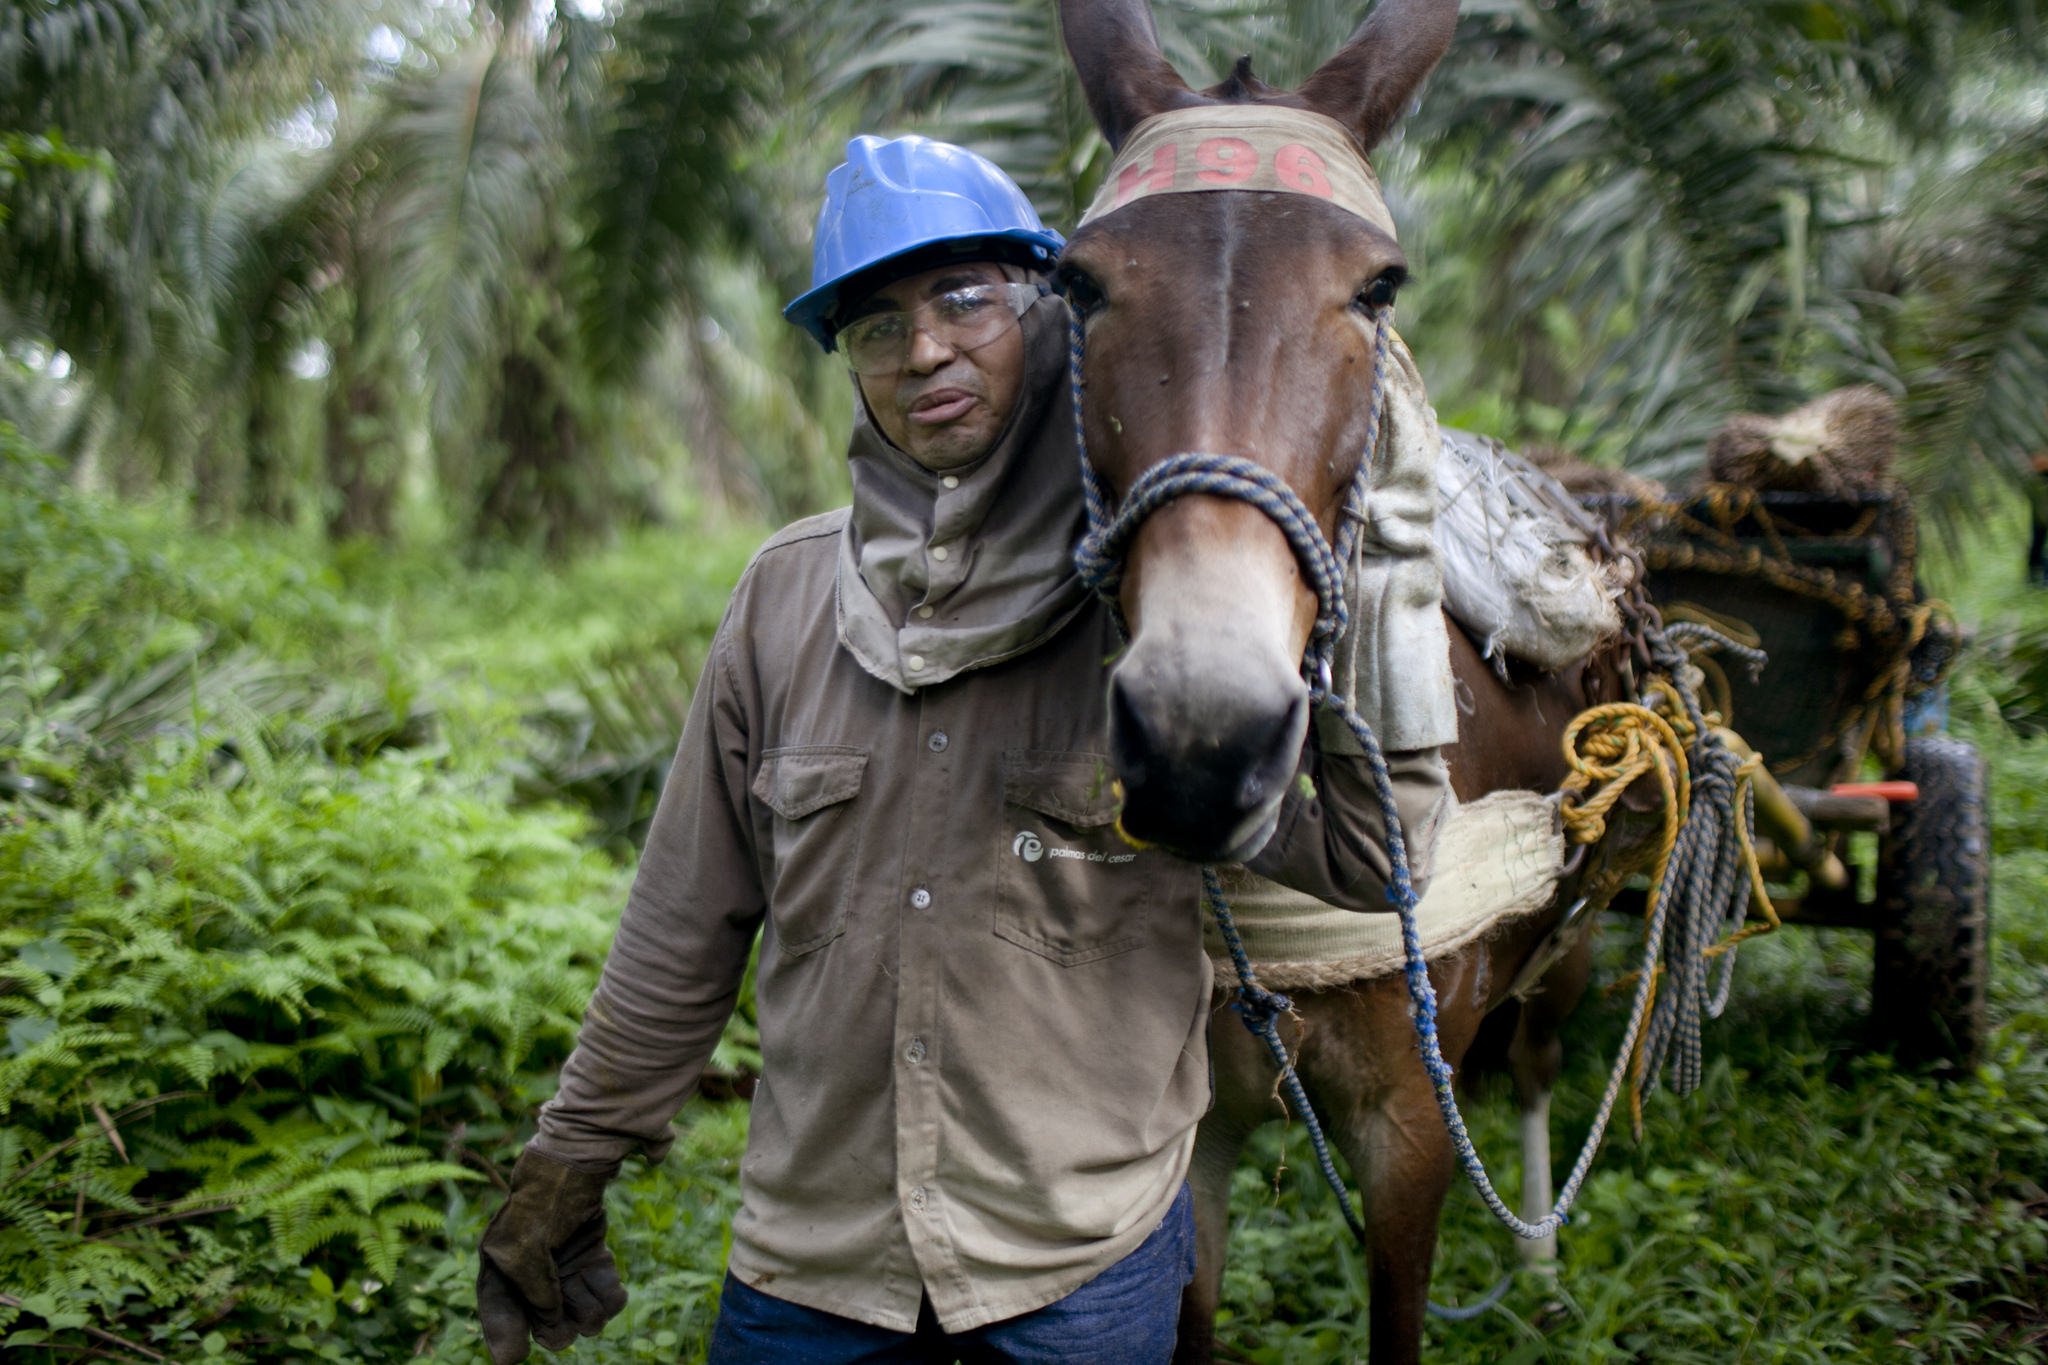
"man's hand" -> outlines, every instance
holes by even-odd
[[[494,1365],[515,1365],[529,1355],[529,1337],[551,1350],[565,1349],[578,1335],[593,1336],[626,1305],[627,1296],[605,1242],[606,1220],[602,1202],[603,1187],[619,1170],[616,1164],[602,1170],[579,1170],[528,1147],[514,1165],[510,1195],[487,1227],[481,1245],[477,1294],[479,1319]]]

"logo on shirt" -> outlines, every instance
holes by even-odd
[[[1035,863],[1046,857],[1110,865],[1126,864],[1135,860],[1135,852],[1109,853],[1072,848],[1055,845],[1048,847],[1037,833],[1029,830],[1018,831],[1012,842],[1013,853],[1027,863]]]

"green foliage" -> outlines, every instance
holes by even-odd
[[[72,147],[65,140],[60,130],[52,129],[40,135],[9,131],[0,132],[0,226],[4,226],[10,214],[9,203],[25,171],[53,170],[72,174],[93,173],[103,176],[111,175],[111,164],[105,157]]]
[[[83,1344],[88,1326],[176,1358],[273,1359],[280,1339],[311,1358],[399,1358],[461,1293],[442,1240],[517,1138],[571,1041],[625,887],[625,869],[590,846],[585,816],[557,805],[516,805],[506,747],[453,755],[441,735],[516,736],[491,694],[445,685],[450,711],[428,717],[409,704],[427,682],[348,638],[390,627],[390,612],[343,599],[337,571],[273,544],[199,540],[163,516],[80,498],[0,425],[0,583],[12,608],[0,620],[0,1218],[0,1339],[13,1359],[61,1358]]]
[[[334,538],[397,536],[408,515],[475,541],[541,542],[554,551],[667,509],[666,484],[688,481],[692,456],[719,465],[703,485],[778,515],[818,510],[833,496],[845,381],[754,295],[778,301],[801,272],[812,195],[834,140],[811,144],[807,17],[745,0],[674,0],[620,7],[306,3],[302,0],[96,0],[71,6],[24,0],[0,22],[0,351],[60,357],[70,384],[0,387],[6,414],[41,431],[59,406],[92,411],[103,429],[77,440],[88,470],[124,490],[171,489],[219,524],[247,516],[322,523]],[[773,382],[755,373],[727,405],[732,356],[715,366],[685,340],[705,333],[775,332]],[[730,477],[734,452],[778,437],[753,486]],[[657,411],[671,396],[697,410],[683,434]]]
[[[478,1175],[451,1163],[522,1116],[522,1068],[558,1061],[573,1033],[620,886],[617,871],[576,844],[581,822],[568,815],[507,815],[501,789],[446,779],[431,756],[385,754],[356,769],[291,758],[226,790],[207,780],[205,754],[175,741],[161,746],[136,787],[92,813],[46,811],[0,833],[5,1058],[0,1060],[0,1121],[18,1158],[0,1177],[18,1223],[0,1236],[0,1273],[61,1294],[123,1282],[151,1291],[121,1314],[160,1310],[198,1289],[180,1275],[184,1219],[208,1217],[208,1231],[252,1253],[254,1282],[302,1260],[391,1282],[414,1231],[441,1226],[437,1189]],[[246,1285],[230,1275],[193,1309],[219,1310]]]

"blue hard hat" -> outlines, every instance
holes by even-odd
[[[1060,234],[1044,226],[1027,197],[1007,175],[987,159],[958,146],[914,135],[892,140],[862,134],[849,141],[846,161],[829,174],[813,247],[812,287],[785,307],[784,317],[807,331],[829,352],[834,346],[831,318],[838,309],[841,288],[849,279],[886,262],[933,245],[989,243],[991,256],[1048,265],[1064,244]]]

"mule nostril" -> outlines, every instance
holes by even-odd
[[[1305,725],[1306,695],[1298,694],[1289,699],[1287,705],[1252,722],[1241,731],[1238,751],[1247,768],[1234,793],[1237,809],[1242,812],[1254,811],[1271,796],[1276,784],[1283,783],[1291,776],[1298,758],[1296,747]]]
[[[1151,756],[1157,753],[1156,739],[1151,726],[1132,694],[1132,687],[1120,670],[1110,681],[1110,740],[1113,765],[1127,792],[1136,790],[1145,784]]]

